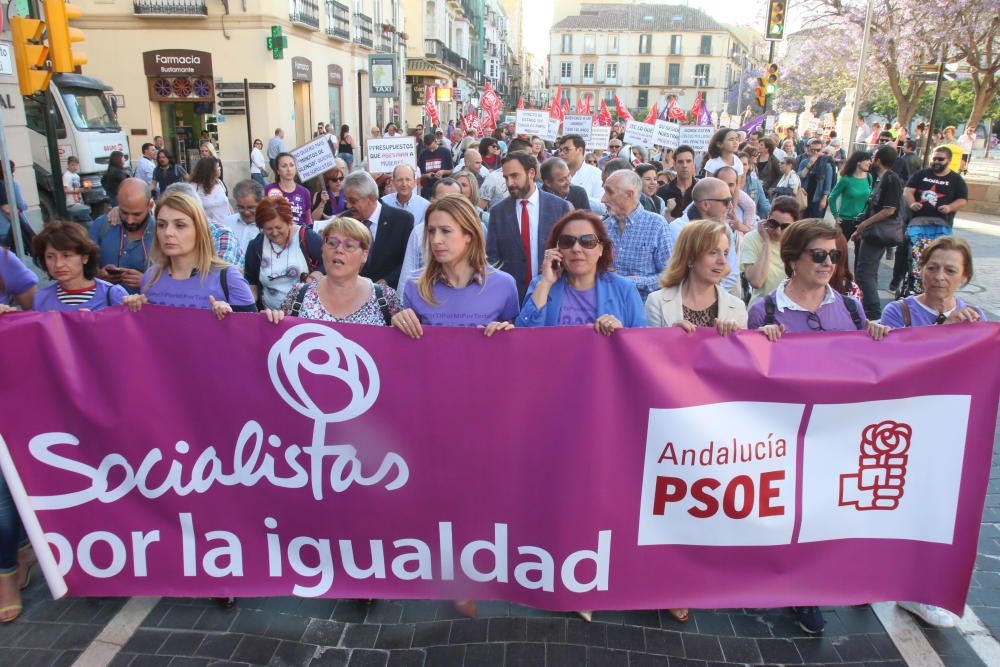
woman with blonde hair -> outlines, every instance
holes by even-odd
[[[462,189],[462,193],[473,205],[479,218],[484,225],[488,224],[489,216],[488,212],[479,207],[480,195],[479,183],[474,173],[464,169],[452,175],[452,178],[457,181]]]
[[[747,327],[747,310],[742,300],[730,294],[719,285],[730,269],[727,259],[729,247],[729,236],[726,223],[708,219],[692,221],[682,229],[660,282],[662,289],[649,294],[645,304],[645,313],[650,326],[676,326],[691,334],[699,327],[713,327],[722,336]]]
[[[443,195],[427,208],[423,243],[426,262],[421,273],[410,278],[403,288],[404,309],[392,318],[393,325],[411,338],[418,339],[423,335],[422,325],[479,327],[484,328],[486,337],[497,331],[513,328],[512,320],[517,317],[519,310],[516,283],[511,276],[490,266],[487,261],[483,226],[473,206],[465,196],[457,194]]]
[[[372,245],[372,237],[368,228],[357,220],[346,216],[332,219],[322,232],[322,261],[325,272],[318,280],[311,279],[301,282],[290,289],[279,308],[263,310],[270,322],[278,323],[287,315],[333,322],[389,326],[392,317],[400,308],[398,295],[391,287],[375,284],[369,279],[360,276]]]
[[[150,266],[141,280],[139,294],[124,297],[123,302],[132,312],[138,312],[144,304],[210,309],[221,320],[230,312],[256,312],[254,297],[246,280],[238,267],[226,263],[216,254],[207,218],[198,198],[182,191],[171,191],[159,198],[156,208],[156,225]]]

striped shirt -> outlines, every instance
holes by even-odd
[[[94,286],[80,290],[64,290],[60,285],[57,289],[57,297],[60,302],[70,306],[79,306],[87,303],[95,296],[96,290],[96,283]]]

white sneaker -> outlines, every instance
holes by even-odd
[[[946,610],[936,606],[914,602],[897,602],[898,606],[914,614],[932,626],[949,628],[955,626],[955,619],[953,614]]]

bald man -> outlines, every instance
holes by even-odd
[[[414,216],[414,225],[423,223],[425,214],[430,202],[415,191],[418,184],[417,171],[414,166],[407,164],[399,164],[393,169],[392,180],[395,191],[383,197],[381,202],[409,212]]]
[[[607,208],[609,215],[604,221],[614,249],[613,266],[617,273],[634,281],[643,300],[651,292],[659,288],[659,276],[667,265],[673,245],[666,222],[662,216],[646,210],[640,205],[641,179],[633,170],[621,170],[610,174],[605,181],[602,202]]]
[[[739,252],[734,224],[735,220],[730,214],[733,201],[733,193],[729,185],[725,180],[713,177],[706,177],[697,182],[692,189],[692,202],[687,208],[683,216],[671,222],[669,226],[669,233],[674,244],[683,228],[690,221],[700,219],[711,219],[726,223],[730,236],[730,249],[727,258],[730,265],[730,272],[722,281],[721,288],[742,299],[742,285],[740,280],[739,259]]]
[[[131,294],[138,292],[142,276],[149,266],[149,254],[153,245],[154,222],[152,217],[153,201],[149,185],[140,179],[132,177],[124,180],[119,187],[117,213],[121,224],[109,222],[107,215],[100,216],[90,225],[89,234],[100,249],[101,259],[97,277],[116,284],[121,284]]]

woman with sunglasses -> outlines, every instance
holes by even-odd
[[[575,210],[567,214],[555,223],[549,235],[539,273],[529,285],[516,325],[522,327],[590,325],[599,333],[609,337],[616,329],[647,326],[642,300],[632,281],[609,271],[612,261],[611,241],[600,218],[589,211]]]
[[[768,218],[760,222],[757,229],[744,236],[740,257],[740,266],[752,289],[749,304],[751,305],[777,288],[786,277],[784,263],[780,254],[780,246],[782,235],[792,223],[799,219],[801,210],[797,200],[790,196],[779,196],[774,199]]]
[[[318,279],[299,283],[292,288],[278,307],[263,310],[265,315],[272,323],[278,323],[287,315],[330,322],[390,326],[392,317],[401,309],[398,296],[391,287],[374,284],[370,279],[361,277],[360,273],[368,257],[372,242],[371,233],[365,225],[355,219],[344,216],[333,219],[322,231],[322,262],[326,274]]]
[[[314,222],[314,229],[322,227],[318,223],[329,219],[343,212],[347,208],[344,198],[344,192],[342,188],[342,184],[345,177],[345,170],[338,166],[323,174],[324,188],[315,194],[312,201],[312,218]]]
[[[455,193],[439,197],[427,208],[423,239],[426,262],[423,271],[407,280],[403,289],[403,303],[406,308],[392,317],[392,325],[410,337],[417,340],[424,334],[422,325],[480,327],[488,337],[495,332],[514,328],[512,322],[519,313],[517,287],[512,276],[489,266],[486,256],[484,228],[471,203],[463,195]]]

